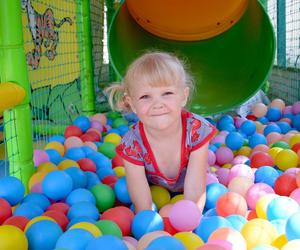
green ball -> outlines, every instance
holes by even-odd
[[[278,147],[284,149],[290,149],[290,148],[289,144],[283,141],[277,141],[279,142],[274,142],[276,143],[272,144],[271,148],[276,147]]]
[[[116,151],[115,150],[116,146],[111,142],[104,142],[98,147],[98,151],[106,156],[111,159],[116,155]]]
[[[111,111],[107,113],[107,118],[108,118],[112,120],[116,119],[117,118],[122,117],[122,114],[119,112],[115,111]]]
[[[113,120],[112,127],[115,128],[116,128],[122,125],[126,125],[126,126],[128,125],[128,121],[123,118],[115,118],[117,119]]]
[[[100,212],[103,212],[107,210],[108,209],[113,207],[115,202],[115,194],[113,189],[109,186],[105,184],[100,183],[92,187],[90,190],[93,194],[96,200],[96,205]]]
[[[122,239],[122,232],[118,225],[114,222],[110,220],[100,220],[96,222],[95,225],[99,228],[103,235],[112,235],[117,237],[121,239]]]

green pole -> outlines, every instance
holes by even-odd
[[[23,44],[22,17],[20,0],[1,0],[0,3],[0,80],[3,82],[13,82],[21,86],[25,91],[26,95],[22,103],[13,109],[7,110],[4,113],[4,124],[8,158],[9,161],[10,175],[17,177],[23,182],[26,188],[30,177],[34,171],[33,156],[32,130],[31,117],[31,113],[29,104],[30,100],[30,86],[28,78],[27,69]]]
[[[79,48],[80,68],[81,89],[82,99],[82,110],[83,114],[87,115],[91,115],[95,113],[95,103],[94,82],[92,48],[92,44],[90,14],[90,0],[81,0],[83,1],[77,0],[77,35]]]

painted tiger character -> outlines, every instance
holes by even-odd
[[[22,9],[27,12],[28,21],[34,45],[34,49],[26,54],[27,65],[31,66],[33,70],[38,68],[40,60],[42,53],[42,44],[47,49],[45,54],[49,61],[53,61],[57,53],[56,50],[59,40],[59,32],[56,28],[60,28],[66,21],[71,25],[74,23],[70,17],[65,17],[58,23],[55,22],[54,14],[52,8],[47,8],[43,14],[38,13],[33,7],[30,0],[21,0]]]

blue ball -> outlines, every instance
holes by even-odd
[[[81,148],[77,147],[71,147],[73,148],[69,148],[65,153],[64,156],[65,158],[70,159],[76,161],[77,161],[81,159],[86,157],[86,154],[85,153]]]
[[[243,227],[247,222],[247,220],[244,216],[233,214],[226,217],[226,219],[231,223],[231,227],[236,230],[240,232]]]
[[[282,134],[285,134],[291,130],[291,125],[290,127],[289,123],[281,121],[282,122],[278,122],[277,125],[278,125],[280,129]]]
[[[243,136],[239,135],[241,134],[237,132],[231,132],[226,136],[225,141],[226,146],[232,150],[236,150],[240,149],[243,145],[244,144],[244,140]]]
[[[46,196],[42,194],[38,193],[29,193],[29,194],[25,196],[22,202],[23,203],[29,202],[30,203],[36,204],[38,206],[44,211],[49,207],[51,203],[50,202]]]
[[[263,144],[267,145],[267,140],[264,135],[258,133],[254,133],[251,137],[250,135],[249,142],[249,146],[253,149],[256,145]]]
[[[62,144],[64,144],[65,140],[65,137],[61,135],[54,135],[49,138],[49,142],[53,142],[54,141],[58,142]]]
[[[89,202],[79,202],[77,203],[76,203],[72,206],[69,208],[67,216],[68,217],[70,221],[71,220],[77,217],[88,217],[94,220],[98,220],[100,216],[99,212],[97,208],[93,203]]]
[[[269,121],[267,117],[263,116],[259,118],[256,120],[260,122],[260,123],[264,125],[268,123]]]
[[[75,250],[82,250],[86,249],[86,247],[91,240],[94,239],[93,235],[89,232],[83,229],[79,229],[75,229],[69,230],[63,233],[59,238],[57,242],[55,247],[58,248],[70,249]]]
[[[97,249],[106,250],[127,250],[128,248],[124,242],[125,241],[123,241],[117,237],[112,235],[103,235],[103,236],[96,238],[90,241],[85,249],[86,250],[93,250]]]
[[[88,146],[82,146],[81,148],[82,150],[85,154],[87,156],[92,153],[97,152],[95,150]]]
[[[94,224],[95,224],[97,220],[93,219],[89,217],[83,216],[79,217],[76,217],[69,221],[68,226],[67,224],[67,229],[68,229],[75,224],[82,222],[88,222]]]
[[[263,166],[259,168],[255,171],[255,183],[264,183],[272,187],[274,187],[274,184],[276,180],[279,176],[279,174],[277,171],[277,170],[270,166]]]
[[[96,176],[98,175],[94,173],[89,171],[85,171],[87,172],[84,172],[87,177],[87,188],[90,189],[94,186],[100,183],[101,183],[98,176]]]
[[[96,203],[96,201],[94,196],[91,191],[81,188],[79,188],[74,190],[67,196],[66,201],[66,203],[70,206],[71,206],[79,202],[89,202],[95,205]]]
[[[217,216],[218,215],[216,209],[217,208],[213,208],[206,210],[205,208],[204,216],[208,217],[211,216]]]
[[[212,144],[209,144],[209,150],[214,151],[212,152],[217,152],[215,151],[219,148]]]
[[[78,127],[84,132],[86,132],[90,127],[91,126],[89,118],[85,116],[79,116],[73,121],[73,125],[77,126]]]
[[[281,117],[282,113],[281,115],[281,110],[279,108],[275,107],[270,107],[267,112],[266,117],[267,117],[269,121],[278,121]]]
[[[68,174],[72,179],[73,183],[73,189],[81,188],[85,188],[87,185],[87,177],[83,171],[80,168],[76,167],[71,167],[64,170],[64,172]]]
[[[28,240],[29,249],[36,250],[41,250],[39,249],[47,250],[51,250],[55,248],[56,243],[58,239],[63,233],[63,232],[60,226],[56,223],[52,221],[46,220],[40,220],[31,225],[27,230],[25,234]]]
[[[112,164],[110,159],[101,153],[99,152],[95,152],[88,155],[87,158],[91,159],[96,165],[97,170],[101,168],[106,168],[104,167],[111,168],[112,168]]]
[[[240,127],[240,131],[244,133],[245,135],[249,136],[254,134],[256,130],[256,125],[253,121],[249,120],[247,120],[243,122]]]
[[[206,199],[205,208],[208,209],[214,208],[216,207],[216,203],[220,196],[227,192],[228,192],[228,190],[223,184],[219,183],[212,183],[206,186]]]
[[[269,222],[272,222],[270,223],[274,225],[276,229],[280,236],[281,235],[286,233],[286,226],[287,220],[283,219],[276,219]]]
[[[45,151],[49,158],[50,162],[55,163],[53,164],[58,165],[63,159],[63,158],[59,153],[57,150],[53,149],[46,149]]]
[[[269,221],[279,219],[287,219],[294,213],[299,211],[299,206],[297,202],[291,198],[290,197],[282,196],[278,196],[271,200],[268,205],[266,211],[267,217]]]
[[[185,250],[186,248],[182,242],[176,238],[171,236],[163,236],[159,237],[150,242],[150,244],[144,249],[147,250],[174,250]]]
[[[131,204],[132,202],[130,198],[127,186],[127,184],[125,176],[121,176],[116,182],[114,186],[114,189],[117,199],[121,202],[125,204]]]
[[[217,123],[217,128],[220,130],[224,130],[224,126],[225,128],[228,124],[232,124],[233,126],[234,122],[234,118],[233,120],[232,116],[228,115],[225,115],[221,116],[221,117]]]
[[[104,167],[106,168],[100,168],[97,170],[97,174],[101,182],[105,177],[110,176],[116,176],[116,174],[112,168]]]
[[[288,218],[286,225],[286,235],[288,240],[290,241],[295,239],[299,239],[300,237],[300,226],[299,228],[300,222],[300,212],[296,212]]]
[[[28,203],[23,203],[14,210],[13,215],[15,216],[20,215],[18,216],[23,216],[31,220],[32,219],[35,217],[42,215],[44,211],[43,210],[42,208],[41,208],[37,205],[36,204],[27,202]]]
[[[222,131],[223,130],[230,132],[235,132],[236,130],[235,126],[233,126],[235,125],[230,123],[225,125],[222,127]]]
[[[119,129],[115,128],[111,128],[108,132],[107,130],[106,136],[107,135],[111,133],[115,133],[119,135],[121,135],[121,133]]]
[[[217,229],[223,227],[230,227],[231,225],[231,224],[226,218],[219,216],[212,216],[208,217],[202,217],[201,221],[197,228],[194,230],[197,235],[205,242],[207,242],[208,239],[211,234],[212,233]]]
[[[269,124],[264,128],[264,136],[266,136],[271,133],[274,132],[280,133],[281,135],[281,130],[279,126],[277,124],[273,123]]]
[[[139,212],[138,212],[133,219],[131,227],[133,236],[137,239],[139,240],[142,236],[148,233],[155,231],[162,230],[164,229],[164,225],[162,217],[157,213],[153,211],[149,210],[144,210]]]
[[[72,190],[73,188],[73,183],[72,179],[66,172],[62,171],[53,171],[48,173],[45,177],[42,182],[42,188],[43,192],[47,197],[56,201],[64,199]]]
[[[296,115],[292,118],[292,123],[293,127],[299,131],[300,131],[300,114]]]
[[[15,177],[11,176],[7,176],[5,177],[1,177],[0,180],[0,198],[3,198],[9,202],[11,206],[14,206],[20,202],[23,198],[25,193],[25,189],[23,184],[20,180]]]
[[[129,126],[125,125],[119,125],[121,126],[117,127],[118,132],[119,130],[119,135],[122,136],[124,136],[129,130]]]

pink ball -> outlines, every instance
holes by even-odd
[[[227,147],[223,146],[219,147],[221,148],[218,148],[215,154],[216,154],[216,160],[219,165],[223,165],[227,163],[231,163],[234,157],[234,155],[231,149]]]
[[[300,206],[300,188],[296,188],[298,189],[293,190],[291,194],[290,193],[290,198],[294,199],[296,202],[297,200],[297,202]]]
[[[256,206],[256,202],[257,202],[259,198],[266,194],[275,193],[272,187],[264,183],[256,183],[249,188],[246,194],[246,199],[248,206],[251,210],[254,210]]]
[[[258,118],[259,118],[266,115],[268,109],[266,105],[262,103],[258,103],[254,105],[253,104],[252,111],[253,115],[257,117]]]
[[[263,152],[267,153],[269,151],[269,147],[267,145],[263,144],[259,144],[255,146],[252,150],[252,154],[255,152]]]
[[[295,168],[290,168],[285,171],[285,174],[288,174],[297,175],[297,174],[300,170],[300,168],[299,168],[293,167]]]
[[[250,159],[246,156],[242,155],[238,155],[233,159],[232,164],[233,165],[240,164],[244,164]]]
[[[216,171],[217,177],[220,183],[224,185],[225,186],[227,186],[229,182],[229,177],[230,169],[225,168],[221,168]]]
[[[49,161],[49,157],[47,153],[43,150],[34,150],[33,160],[34,162],[34,166],[39,166],[41,164]]]
[[[243,122],[247,120],[247,118],[243,117],[238,117],[234,120],[234,124],[236,128],[240,128],[240,126],[241,126]]]
[[[215,174],[211,173],[207,173],[206,178],[206,185],[208,185],[212,183],[217,183],[219,182],[218,179]]]
[[[106,125],[107,121],[107,119],[105,115],[105,114],[98,113],[98,114],[93,115],[95,116],[90,117],[90,121],[97,121],[101,123],[102,125]]]
[[[210,166],[214,165],[216,161],[216,157],[214,152],[212,150],[208,150],[208,165]]]
[[[287,114],[292,113],[292,106],[290,105],[291,106],[286,106],[283,110],[283,115]]]
[[[276,132],[272,132],[270,133],[266,136],[266,137],[268,145],[272,144],[281,140],[282,136],[280,133]]]
[[[276,107],[280,109],[282,111],[284,110],[285,106],[285,102],[281,99],[275,98],[277,99],[272,100],[271,104],[270,102],[270,107]]]
[[[295,102],[292,106],[292,113],[295,115],[299,113],[300,113],[300,101]]]
[[[236,164],[231,168],[229,174],[228,179],[229,183],[233,178],[240,176],[248,177],[250,179],[254,182],[254,174],[252,170],[248,165],[242,164]]]
[[[181,200],[177,202],[171,207],[169,214],[169,219],[172,226],[179,231],[191,231],[195,229],[199,224],[201,218],[201,214],[197,204],[189,200]]]
[[[130,236],[125,236],[124,235],[123,240],[128,242],[134,246],[136,249],[138,242],[135,238],[134,238]]]
[[[83,146],[83,142],[82,141],[79,137],[72,136],[70,137],[69,137],[65,140],[64,145],[65,149],[68,150],[70,148],[75,147],[79,147]]]
[[[33,193],[43,193],[42,189],[42,185],[41,182],[39,182],[35,184],[30,188],[30,192]]]
[[[162,207],[161,208],[159,211],[159,213],[162,218],[165,217],[169,217],[169,214],[170,210],[173,205],[171,204],[167,204]]]
[[[91,123],[90,128],[94,128],[98,130],[99,131],[103,131],[103,126],[100,122],[96,120],[92,120]]]
[[[95,151],[97,151],[97,147],[95,143],[88,141],[87,141],[82,144],[91,148]]]
[[[211,144],[222,143],[220,144],[225,144],[225,137],[227,136],[223,135],[218,134],[218,135],[214,137],[211,141]]]

